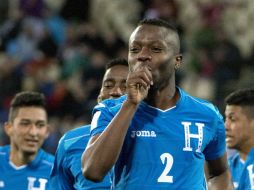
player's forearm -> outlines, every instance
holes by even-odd
[[[124,140],[130,123],[136,110],[137,105],[129,104],[125,102],[120,110],[105,130],[105,131],[98,136],[96,140],[90,143],[87,148],[82,157],[83,175],[87,178],[93,181],[101,181],[107,173],[112,167],[115,163],[118,158],[121,151]]]
[[[216,176],[213,177],[208,179],[208,189],[211,190],[233,190],[234,188],[233,189],[233,184],[231,180],[231,177],[230,172],[228,169],[220,175]]]

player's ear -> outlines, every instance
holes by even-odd
[[[5,122],[4,125],[4,129],[6,134],[10,137],[12,134],[13,129],[13,125],[12,122]]]
[[[176,70],[180,68],[182,64],[182,54],[177,54],[175,57],[175,68]]]

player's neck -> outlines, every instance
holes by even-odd
[[[18,167],[21,166],[26,165],[34,160],[35,156],[35,154],[26,154],[20,151],[13,149],[10,152],[10,158],[9,158],[12,163],[16,166]]]
[[[239,151],[240,158],[244,161],[245,161],[248,155],[249,154],[245,154],[247,153],[241,151],[240,153]]]
[[[244,147],[239,150],[239,154],[241,158],[241,159],[245,161],[246,160],[249,153],[254,146],[253,144],[248,144],[250,145],[245,145]]]
[[[156,91],[153,93],[149,94],[149,96],[145,101],[150,105],[154,107],[158,108],[162,110],[165,110],[175,106],[177,101],[178,101],[179,97],[179,93],[175,86],[176,85],[169,85],[168,87],[161,90]]]

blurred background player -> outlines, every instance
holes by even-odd
[[[253,170],[254,158],[254,149],[253,151],[254,143],[254,137],[253,139],[254,131],[254,88],[250,89],[243,89],[235,91],[228,95],[225,100],[226,103],[225,116],[226,139],[227,147],[233,149],[237,150],[236,154],[229,158],[229,164],[232,175],[234,186],[237,189],[239,182],[247,188],[244,189],[254,189],[254,174]],[[242,177],[244,173],[245,177]],[[245,185],[243,184],[247,180]]]
[[[74,129],[66,133],[62,138],[59,143],[58,148],[56,152],[56,157],[50,180],[50,184],[56,190],[68,190],[75,189],[79,190],[94,189],[110,189],[111,185],[109,174],[105,177],[103,182],[99,183],[94,183],[84,178],[81,171],[81,156],[85,148],[90,136],[90,125],[85,125],[85,126]],[[106,70],[103,78],[102,85],[98,98],[98,102],[108,98],[115,98],[119,97],[125,93],[126,87],[126,80],[128,72],[128,62],[124,59],[112,59],[106,66]]]
[[[50,190],[48,181],[53,164],[54,157],[41,149],[42,144],[49,134],[48,118],[45,106],[45,100],[43,94],[36,92],[29,92],[27,91],[16,94],[11,103],[9,114],[9,120],[5,124],[5,130],[10,139],[10,145],[0,147],[0,189],[17,190],[15,189],[28,190],[32,190],[36,189],[45,190]]]

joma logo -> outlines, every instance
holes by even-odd
[[[156,137],[156,135],[155,131],[147,131],[143,130],[145,131],[131,131],[131,136],[132,138],[139,137]]]

